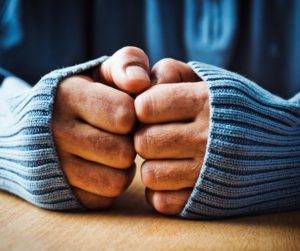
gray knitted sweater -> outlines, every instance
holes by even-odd
[[[284,100],[271,94],[254,83],[239,75],[213,66],[191,61],[190,66],[209,85],[211,111],[209,140],[207,146],[204,163],[200,174],[191,196],[180,215],[181,217],[201,219],[230,217],[234,216],[265,213],[299,209],[300,205],[300,93],[290,100]],[[84,210],[83,206],[78,202],[61,169],[59,161],[53,142],[51,130],[52,109],[57,86],[63,78],[76,74],[100,64],[106,58],[101,58],[79,65],[54,71],[45,76],[32,88],[21,82],[13,84],[3,84],[0,90],[0,188],[16,195],[40,207],[53,210]]]

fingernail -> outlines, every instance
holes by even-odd
[[[129,78],[143,79],[148,78],[149,78],[147,71],[143,68],[139,66],[128,66],[126,69],[126,73]]]

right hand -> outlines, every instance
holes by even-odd
[[[54,141],[60,159],[61,167],[80,202],[88,209],[104,209],[110,206],[115,198],[124,192],[131,182],[135,172],[135,166],[134,161],[136,154],[134,149],[132,137],[128,135],[134,127],[136,118],[133,98],[126,93],[139,93],[150,86],[148,56],[141,50],[134,47],[124,47],[107,60],[99,67],[94,70],[93,78],[87,75],[70,77],[60,83],[56,96],[52,124]]]

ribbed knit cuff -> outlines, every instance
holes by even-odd
[[[8,107],[3,107],[0,119],[0,188],[16,195],[26,200],[39,207],[54,210],[82,210],[83,206],[77,200],[65,178],[60,166],[58,157],[53,142],[51,125],[53,104],[57,87],[61,80],[68,77],[85,71],[102,63],[108,57],[102,57],[83,64],[53,71],[45,76],[33,87],[19,94],[13,95],[2,95]],[[11,93],[11,90],[6,90],[2,89],[3,94],[4,92]]]
[[[209,136],[204,162],[198,179],[191,195],[186,205],[180,215],[185,218],[204,219],[222,218],[235,216],[268,213],[299,209],[300,205],[300,94],[289,100],[284,100],[268,92],[249,80],[237,74],[209,65],[197,62],[188,63],[192,68],[209,86],[211,114]]]

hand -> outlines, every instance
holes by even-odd
[[[150,86],[148,58],[142,50],[134,47],[126,47],[118,51],[91,74],[83,76],[75,76],[65,79],[59,86],[56,97],[52,124],[54,140],[63,170],[79,201],[89,209],[104,209],[110,206],[115,198],[124,192],[131,182],[135,172],[134,160],[136,155],[132,138],[128,134],[132,131],[136,119],[133,98],[126,93],[138,93]]]
[[[156,84],[152,87],[141,94],[135,99],[135,108],[138,120],[145,124],[143,127],[135,133],[134,140],[134,145],[137,153],[145,159],[141,169],[141,175],[142,181],[146,188],[146,197],[148,202],[158,211],[165,214],[176,214],[180,213],[190,195],[199,175],[200,169],[203,162],[208,134],[209,118],[209,98],[207,85],[196,76],[188,65],[178,61],[170,59],[164,59],[156,64],[151,71],[152,78]]]

